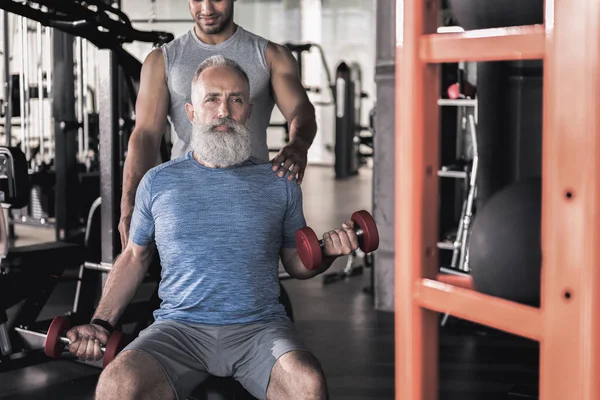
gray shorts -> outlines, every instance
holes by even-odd
[[[290,351],[308,351],[298,334],[293,323],[287,319],[242,325],[208,325],[187,323],[176,321],[158,321],[141,331],[138,337],[121,351],[140,350],[154,358],[162,368],[179,400],[183,400],[210,375],[221,377],[234,377],[250,394],[259,399],[265,399],[272,369],[275,363],[281,356]]]

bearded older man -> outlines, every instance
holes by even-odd
[[[327,399],[326,382],[318,361],[302,342],[279,300],[278,270],[280,258],[288,274],[298,279],[308,279],[327,270],[337,256],[351,253],[359,246],[351,220],[324,235],[324,264],[316,270],[307,270],[298,257],[294,232],[305,226],[300,185],[295,180],[281,179],[270,163],[260,162],[251,157],[250,131],[245,127],[251,112],[249,79],[238,64],[221,56],[212,56],[199,66],[192,82],[192,104],[186,104],[186,112],[193,126],[192,151],[150,170],[144,175],[137,193],[128,244],[110,272],[102,298],[90,324],[73,328],[66,334],[72,343],[69,350],[81,359],[96,360],[102,357],[100,343],[106,343],[110,331],[135,293],[147,270],[155,241],[163,269],[159,293],[162,303],[155,313],[156,321],[127,346],[101,374],[96,391],[96,399],[183,399],[209,375],[234,377],[255,397],[261,399]]]

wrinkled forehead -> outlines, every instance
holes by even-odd
[[[204,93],[208,92],[225,94],[230,93],[242,93],[244,97],[249,97],[249,93],[250,89],[248,83],[240,72],[234,68],[227,66],[218,66],[209,68],[201,73],[194,86]]]

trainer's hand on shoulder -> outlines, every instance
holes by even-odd
[[[109,333],[105,328],[95,325],[88,324],[84,325],[76,326],[66,332],[66,337],[70,340],[71,344],[67,347],[70,353],[71,353],[80,359],[86,361],[95,361],[100,359],[103,357],[103,353],[101,349],[101,345],[106,345],[109,338]]]
[[[283,177],[287,171],[291,169],[291,171],[288,177],[289,180],[296,179],[298,184],[301,184],[307,164],[307,155],[309,146],[308,146],[300,140],[292,140],[284,146],[272,160],[273,167],[273,171],[278,171],[278,176]]]
[[[327,232],[323,235],[324,245],[323,251],[325,256],[335,257],[350,254],[358,249],[358,238],[354,229],[354,223],[351,219],[342,224],[342,228],[338,228],[334,230]]]

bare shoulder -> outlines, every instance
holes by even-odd
[[[145,67],[146,66],[149,66],[153,68],[158,67],[162,67],[163,70],[164,68],[164,56],[162,51],[160,48],[156,48],[151,51],[146,57],[143,63]]]
[[[161,49],[157,48],[152,50],[146,57],[143,63],[142,68],[142,80],[146,80],[155,81],[165,77],[165,67],[164,56]]]
[[[267,46],[266,55],[267,62],[270,68],[272,69],[282,68],[286,69],[291,67],[293,68],[296,64],[296,60],[292,53],[286,46],[273,42],[269,42]]]

